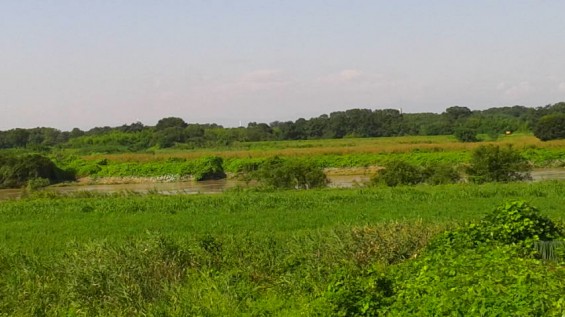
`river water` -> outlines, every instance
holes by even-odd
[[[156,192],[162,194],[186,194],[209,193],[220,193],[231,188],[239,186],[246,186],[245,182],[229,179],[196,182],[188,181],[187,182],[149,183],[119,184],[108,185],[104,184],[84,185],[73,184],[62,186],[54,186],[48,187],[43,190],[61,193],[70,193],[82,191],[89,191],[103,193],[113,193],[125,191],[140,193]],[[327,177],[330,181],[329,186],[335,188],[349,188],[361,185],[369,180],[370,175],[335,175]],[[532,177],[534,181],[547,180],[565,180],[565,167],[558,169],[540,169],[532,171]],[[0,191],[0,200],[13,199],[21,198],[22,193],[22,189],[4,189]]]

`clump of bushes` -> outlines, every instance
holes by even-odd
[[[434,185],[454,183],[458,182],[460,179],[460,174],[454,167],[443,164],[432,164],[422,167],[413,165],[403,161],[395,160],[387,163],[371,180],[371,185],[378,185],[383,184],[387,186],[412,185],[423,183]]]
[[[532,168],[530,163],[517,150],[513,149],[510,145],[503,147],[496,145],[486,145],[478,147],[472,154],[472,157],[469,165],[466,170],[470,181],[477,183],[494,182],[506,182],[526,180],[531,178],[530,173]]]
[[[42,184],[45,185],[45,180],[48,180],[50,184],[70,180],[74,180],[74,176],[71,172],[65,171],[56,166],[49,158],[38,154],[29,154],[31,155],[15,156],[0,156],[0,188],[15,188],[25,186],[31,181],[34,183],[36,179],[43,179]]]
[[[250,170],[247,176],[248,180],[256,180],[264,186],[279,189],[308,189],[324,187],[329,183],[323,169],[312,163],[304,161],[283,159],[279,157],[274,157],[266,160],[254,170]]]

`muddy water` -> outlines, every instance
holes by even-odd
[[[104,193],[112,193],[126,191],[140,193],[157,192],[163,194],[186,194],[209,193],[220,193],[228,189],[240,186],[246,186],[245,182],[224,179],[198,182],[147,183],[123,184],[107,185],[103,184],[91,185],[80,185],[58,186],[49,187],[44,190],[62,193],[70,193],[82,191],[90,191]],[[366,175],[333,175],[328,177],[331,182],[329,186],[335,188],[349,188],[362,185],[369,180],[370,176]],[[560,169],[540,169],[532,171],[532,177],[534,181],[547,180],[565,180],[565,168]],[[22,196],[22,189],[5,189],[0,191],[0,200],[11,199],[16,199]]]

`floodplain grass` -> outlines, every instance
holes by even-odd
[[[538,207],[546,215],[558,221],[565,221],[565,182],[549,181],[533,183],[485,184],[481,185],[467,184],[386,188],[328,189],[301,191],[279,191],[235,190],[219,195],[139,195],[128,193],[107,195],[87,193],[69,196],[39,193],[22,200],[0,202],[0,315],[13,316],[128,316],[145,314],[151,316],[259,316],[263,315],[290,316],[324,316],[333,315],[323,296],[337,271],[353,272],[377,265],[386,267],[417,257],[422,248],[438,233],[468,221],[477,220],[496,206],[508,200],[523,199]]]
[[[292,157],[330,155],[369,154],[387,154],[421,152],[436,152],[471,151],[481,145],[488,144],[512,144],[517,150],[528,149],[545,149],[552,150],[565,148],[565,140],[558,140],[543,142],[529,134],[514,134],[516,135],[504,136],[495,141],[468,143],[459,142],[452,136],[413,136],[393,137],[310,140],[250,142],[234,144],[228,148],[185,150],[165,149],[145,153],[95,154],[82,156],[86,160],[96,160],[107,158],[115,162],[139,162],[164,161],[171,158],[195,159],[205,156],[219,156],[225,159],[240,158],[262,158],[276,156],[287,156]]]
[[[79,177],[89,176],[104,177],[153,177],[171,175],[179,177],[191,169],[195,162],[205,157],[215,156],[222,158],[224,171],[235,175],[250,166],[260,164],[269,158],[276,156],[305,161],[322,168],[342,168],[382,166],[393,160],[401,160],[414,165],[446,164],[455,165],[463,165],[468,162],[474,149],[485,144],[505,145],[509,144],[520,153],[535,167],[565,167],[565,140],[543,142],[528,134],[517,134],[502,137],[496,141],[469,143],[457,142],[453,136],[425,136],[316,140],[255,142],[235,144],[228,148],[187,150],[172,149],[135,153],[101,154],[68,157],[69,152],[54,153],[53,157],[63,167],[75,170]],[[57,159],[60,155],[64,159]]]

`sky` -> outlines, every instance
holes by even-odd
[[[539,0],[410,1],[350,0],[223,0],[0,0],[0,130],[15,128],[52,127],[67,131],[73,128],[89,129],[98,126],[117,126],[139,121],[152,126],[161,118],[175,116],[191,123],[217,123],[228,127],[246,123],[294,120],[353,108],[401,109],[405,112],[442,112],[448,107],[458,105],[474,109],[518,105],[537,107],[565,100],[565,29],[562,16],[565,11],[565,1]]]

